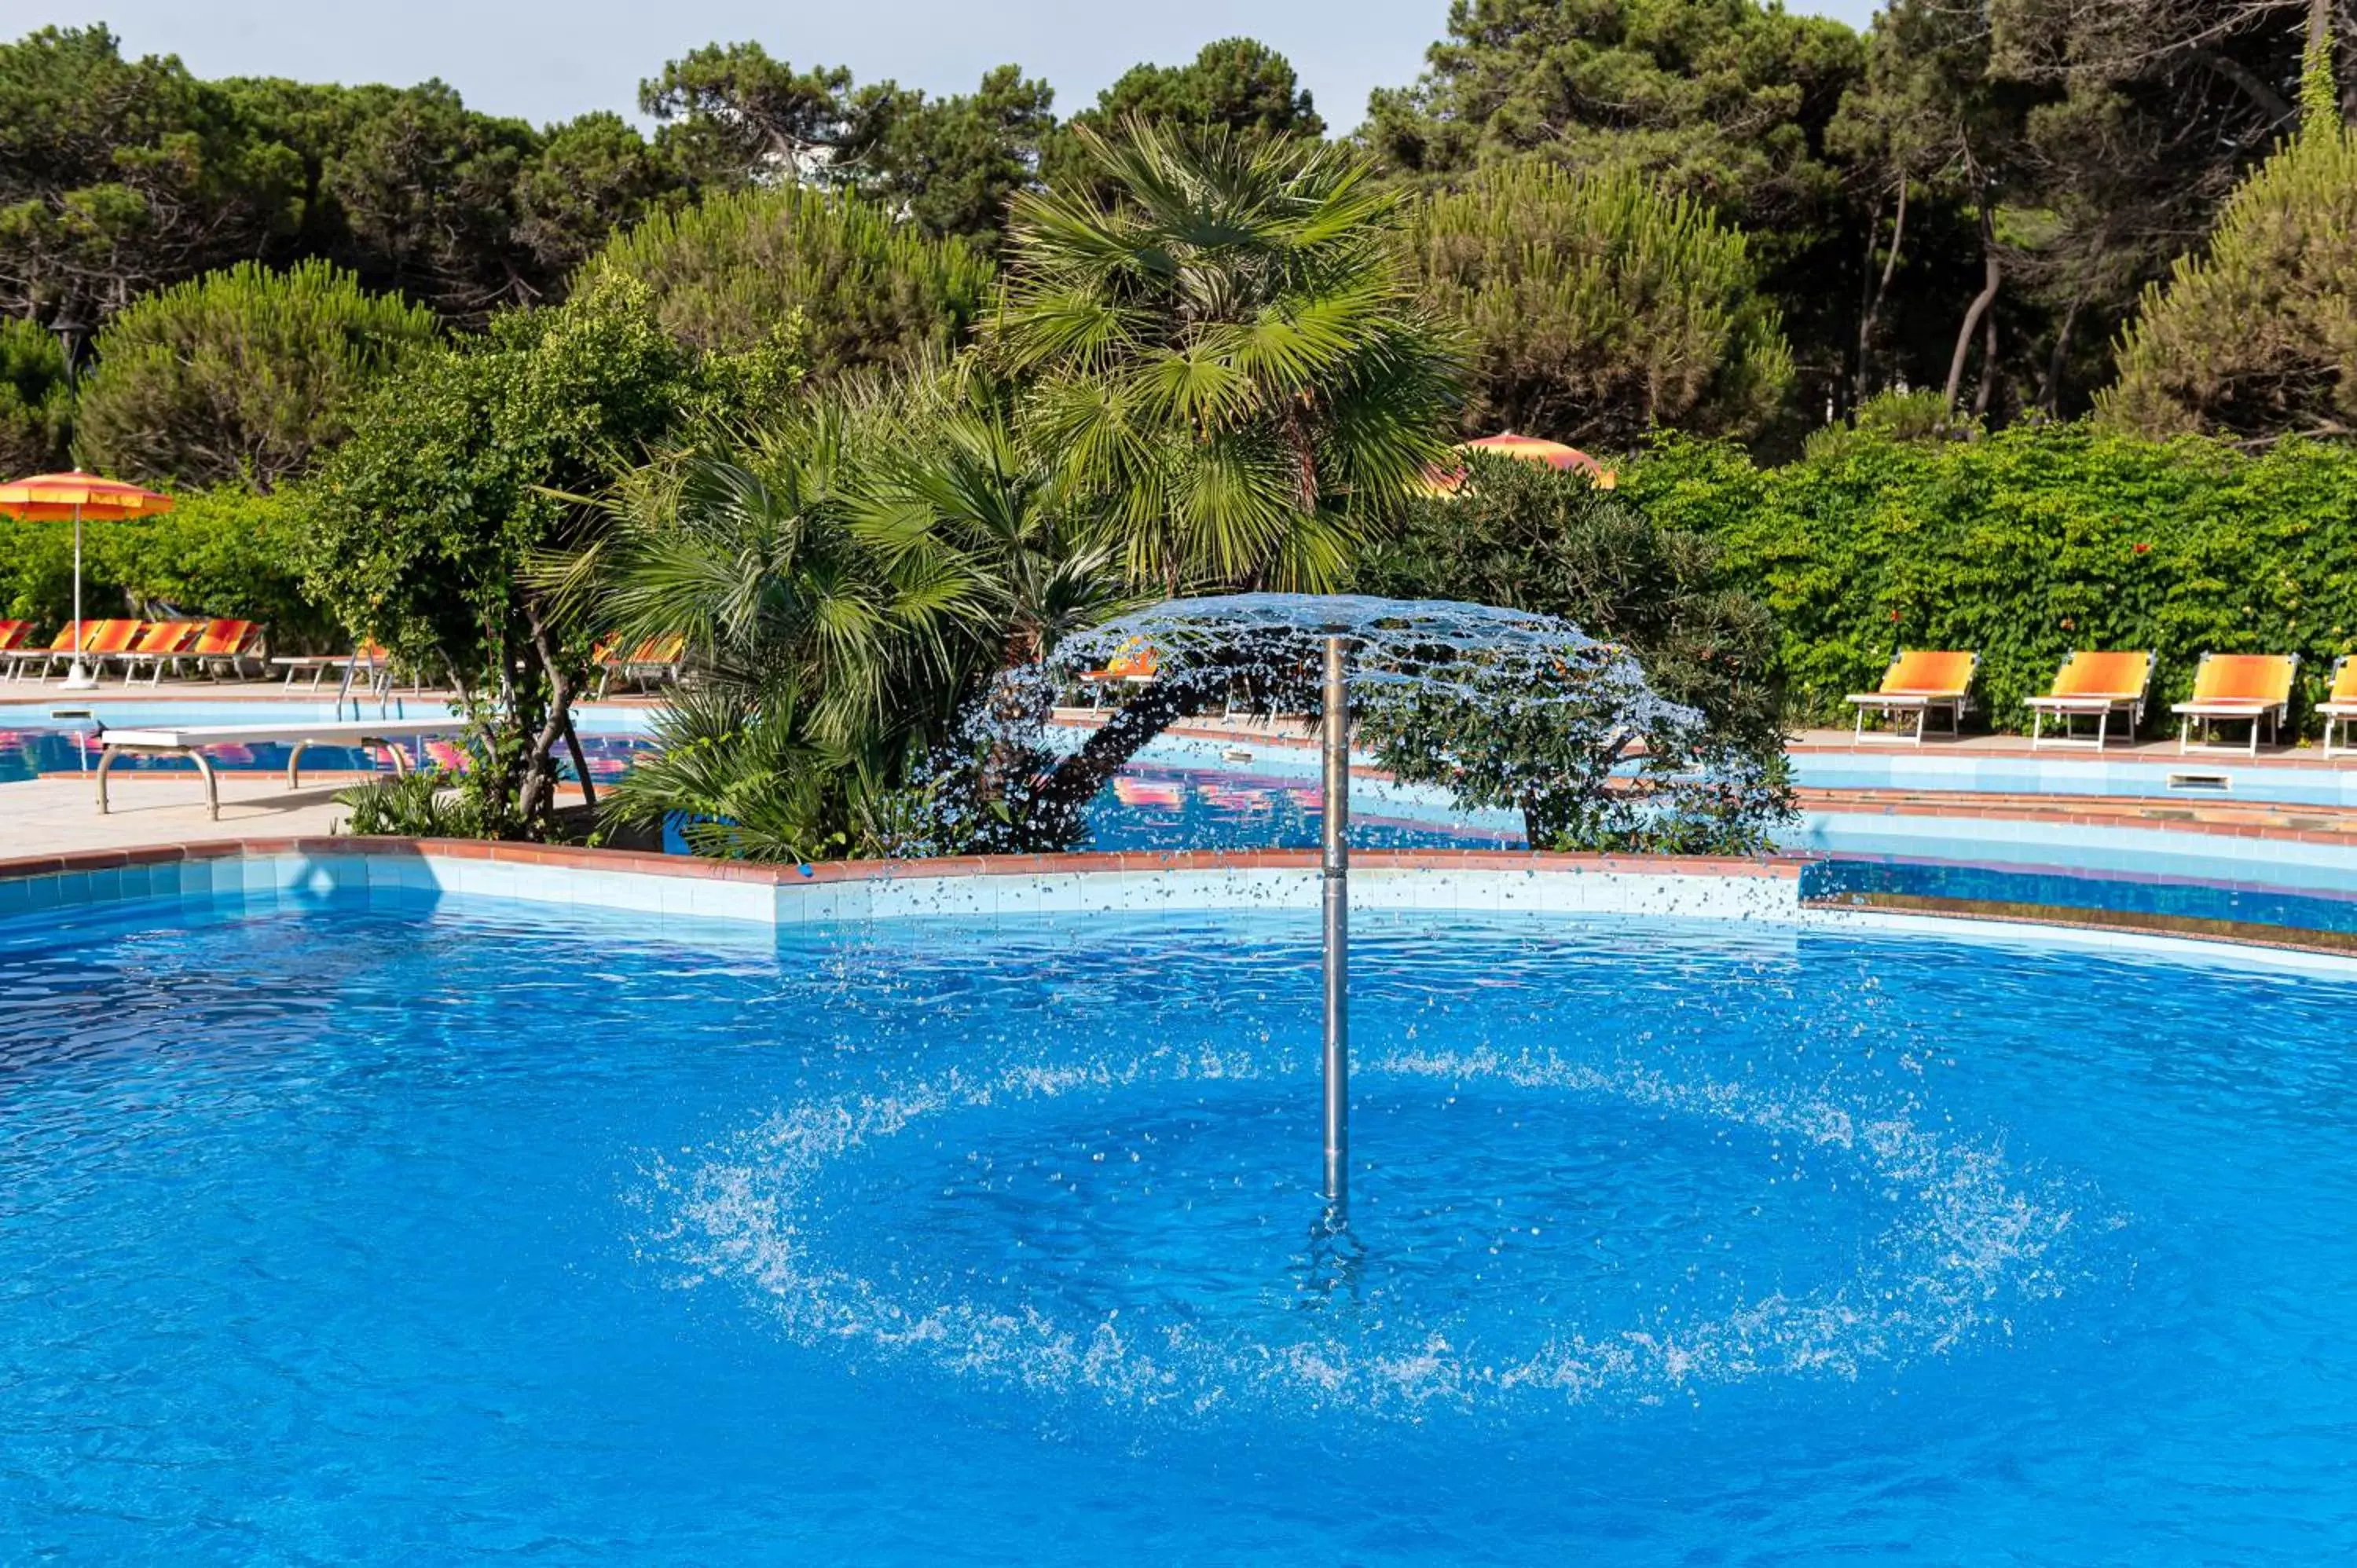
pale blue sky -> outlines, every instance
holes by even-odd
[[[458,88],[471,106],[544,123],[598,107],[633,113],[637,82],[672,59],[706,42],[752,38],[795,64],[848,64],[862,81],[887,77],[935,92],[970,89],[987,67],[1011,59],[1056,87],[1058,111],[1069,113],[1136,61],[1178,63],[1212,39],[1243,33],[1267,42],[1291,58],[1329,123],[1344,129],[1359,123],[1371,88],[1413,81],[1426,46],[1443,31],[1448,0],[1194,0],[1142,6],[1064,0],[857,0],[823,5],[699,0],[0,0],[0,38],[13,38],[39,26],[107,22],[132,53],[178,53],[199,76],[275,75],[306,80],[408,83],[436,76]],[[1878,0],[1791,0],[1790,7],[1865,22]]]

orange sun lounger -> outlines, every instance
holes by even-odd
[[[684,633],[673,633],[645,639],[625,657],[618,658],[608,655],[597,660],[602,673],[597,695],[604,696],[613,677],[618,674],[639,684],[642,691],[651,680],[664,680],[675,684],[681,678],[685,659],[687,639]]]
[[[1947,650],[1907,650],[1895,653],[1876,693],[1852,694],[1846,700],[1857,709],[1856,738],[1859,744],[1870,739],[1890,743],[1920,745],[1924,737],[1927,715],[1943,708],[1950,716],[1949,735],[1960,734],[1962,714],[1970,704],[1970,688],[1977,669],[1977,652]],[[1870,711],[1889,718],[1910,714],[1915,718],[1911,732],[1868,736],[1864,719]]]
[[[1140,639],[1131,639],[1118,648],[1102,669],[1084,671],[1078,678],[1092,689],[1092,707],[1102,706],[1102,694],[1106,688],[1121,684],[1146,685],[1156,680],[1159,659],[1152,646]]]
[[[148,622],[130,647],[112,656],[122,662],[126,686],[143,663],[152,670],[150,684],[158,684],[167,661],[187,650],[203,630],[202,622],[186,621]]]
[[[10,678],[12,682],[38,662],[44,677],[56,660],[69,657],[76,650],[78,642],[85,641],[100,623],[85,620],[78,623],[69,622],[62,626],[46,646],[27,641],[1,654],[11,661]]]
[[[2109,724],[2114,715],[2125,715],[2129,738],[2142,722],[2157,660],[2152,652],[2110,652],[2074,650],[2061,667],[2049,693],[2026,699],[2033,714],[2032,747],[2073,746],[2101,748],[2107,743]],[[2072,734],[2075,719],[2091,716],[2096,723],[2093,737]],[[2061,733],[2046,736],[2042,726],[2049,715],[2060,720]]]
[[[207,623],[198,639],[178,657],[189,660],[199,671],[211,674],[223,666],[233,675],[243,673],[242,666],[250,660],[258,662],[261,655],[262,629],[258,623],[239,619],[216,619]]]
[[[2332,668],[2330,688],[2323,702],[2319,704],[2317,712],[2325,718],[2322,754],[2327,759],[2335,757],[2334,732],[2337,726],[2342,731],[2344,754],[2350,749],[2346,744],[2348,726],[2352,720],[2357,720],[2357,660],[2344,654],[2336,659]]]
[[[90,631],[81,649],[84,663],[94,677],[102,672],[108,660],[126,653],[145,632],[147,623],[135,619],[107,619],[96,623]]]
[[[2181,719],[2180,756],[2197,749],[2257,753],[2262,726],[2274,745],[2287,722],[2299,656],[2204,653],[2197,670],[2191,699],[2173,707]],[[2251,727],[2247,746],[2216,746],[2208,739],[2218,720],[2247,722]],[[2201,726],[2203,741],[2196,743],[2191,736],[2197,720]]]

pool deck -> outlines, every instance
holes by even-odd
[[[199,778],[185,768],[117,773],[110,781],[113,810],[102,816],[95,809],[94,783],[85,778],[52,777],[0,785],[0,857],[66,854],[184,843],[212,843],[264,836],[325,836],[340,828],[345,813],[332,797],[352,782],[352,776],[319,775],[299,790],[288,791],[280,772],[219,772],[221,820],[209,819]]]
[[[337,831],[345,816],[332,797],[361,775],[317,774],[298,791],[286,791],[279,773],[221,772],[221,816],[209,820],[194,772],[175,768],[116,773],[113,813],[98,815],[91,779],[73,773],[0,785],[0,858],[268,837],[319,837]],[[2341,845],[2357,844],[2357,809],[2249,800],[1899,788],[1802,789],[1798,803],[1812,812],[2153,829],[2211,838],[2229,836]],[[2032,757],[2050,768],[2123,763],[2244,768],[2357,769],[2357,757],[2327,759],[2313,746],[2179,756],[2173,737],[2093,749],[2031,748],[2024,736],[1978,734],[1930,739],[1921,747],[1869,742],[1860,747],[1847,730],[1810,730],[1794,737],[1792,751],[1991,759]],[[0,729],[13,706],[38,710],[168,700],[282,702],[328,694],[271,682],[181,682],[158,689],[112,682],[96,693],[65,693],[48,686],[0,683]],[[1304,720],[1214,716],[1172,725],[1173,736],[1272,747],[1314,746],[1315,729]],[[1085,709],[1061,709],[1058,719],[1087,728],[1110,715]],[[405,703],[432,703],[438,695],[404,693]],[[652,702],[634,694],[615,700],[635,705]]]

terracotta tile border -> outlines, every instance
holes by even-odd
[[[955,857],[925,860],[829,862],[803,865],[724,862],[643,852],[460,840],[424,840],[341,836],[237,839],[0,859],[0,880],[113,869],[132,865],[251,856],[416,856],[779,886],[944,877],[1255,871],[1313,871],[1318,866],[1318,852],[1302,850],[1152,852]],[[1518,871],[1531,874],[1583,872],[1794,880],[1815,856],[1777,855],[1760,859],[1546,854],[1496,850],[1417,850],[1354,852],[1353,868],[1372,871]]]
[[[2357,903],[2357,891],[2186,875],[2175,871],[2077,866],[2049,862],[2021,861],[1996,863],[1975,859],[1894,854],[1842,856],[1835,865],[1917,867],[1951,871],[1975,871],[2010,876],[2066,879],[2084,882],[2191,887],[2241,895],[2295,897],[2330,903]],[[1941,897],[1937,896],[1846,890],[1809,897],[1808,904],[1839,908],[1857,898]]]
[[[1803,810],[1828,814],[2044,823],[2056,826],[2126,828],[2170,833],[2344,846],[2357,845],[2357,809],[2279,802],[2164,802],[2139,797],[1994,796],[1981,792],[1893,795],[1869,791],[1802,790],[1795,797]]]
[[[1878,894],[1839,899],[1806,900],[1804,908],[1835,910],[1857,909],[1879,914],[1916,915],[1993,924],[2059,928],[2093,932],[2169,937],[2179,940],[2341,957],[2357,956],[2357,933],[2140,911],[2115,910],[1906,894]]]

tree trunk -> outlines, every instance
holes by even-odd
[[[1984,315],[1984,365],[1975,396],[1974,413],[1975,421],[1984,420],[1989,409],[1998,360],[1998,334],[1996,312],[1992,309]]]
[[[1986,188],[1980,199],[1979,219],[1985,262],[1985,285],[1971,302],[1960,327],[1944,389],[1943,423],[1954,417],[1964,371],[1975,333],[1995,300],[2002,282],[2001,263],[1994,238],[1993,213]]]
[[[516,807],[518,824],[527,834],[543,834],[554,807],[555,773],[554,756],[556,746],[571,733],[570,706],[576,693],[571,677],[556,655],[537,605],[525,609],[534,656],[548,689],[547,706],[523,758]],[[587,789],[587,768],[583,766],[585,792]]]
[[[1867,399],[1871,338],[1894,275],[1903,240],[1910,180],[1902,174],[1889,251],[1878,282],[1872,279],[1873,228],[1869,229],[1867,274],[1870,290],[1860,317],[1852,403],[1854,407]]]
[[[1094,732],[1078,751],[1057,767],[1036,798],[1048,815],[1075,820],[1119,768],[1194,704],[1215,693],[1219,683],[1164,676],[1132,697],[1110,721]]]
[[[2059,328],[2039,396],[2039,405],[2049,415],[2059,414],[2059,388],[2075,327],[2084,298],[2083,287],[2074,291],[2064,317]]]
[[[563,711],[564,738],[582,787],[585,806],[594,808],[597,803],[593,781],[584,748],[579,739],[569,711]]]

